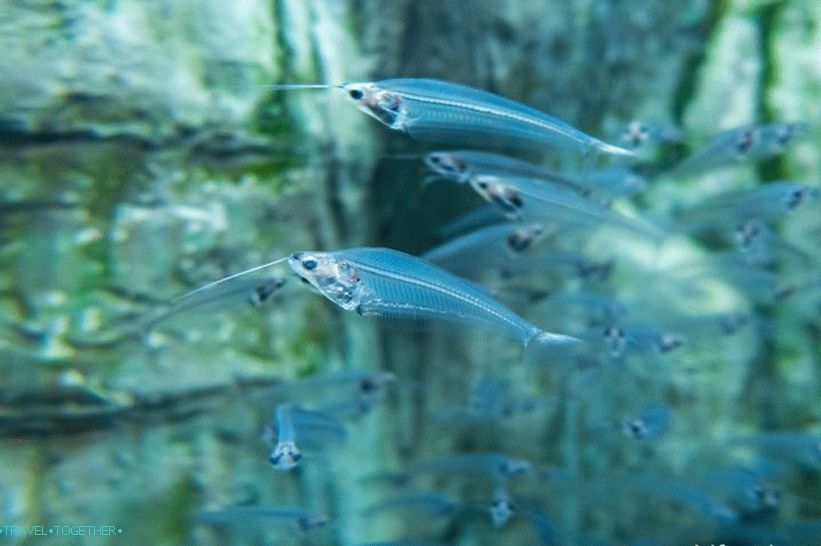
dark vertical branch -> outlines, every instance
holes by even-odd
[[[777,121],[778,116],[769,100],[769,92],[771,88],[778,80],[778,66],[774,48],[774,29],[778,21],[779,15],[787,3],[783,0],[766,4],[759,9],[756,15],[756,21],[758,41],[758,49],[760,53],[761,67],[757,88],[756,103],[756,117],[759,122],[768,122]],[[787,170],[784,156],[779,154],[760,163],[758,167],[758,173],[761,180],[771,180],[785,178]]]
[[[682,124],[684,113],[695,95],[699,85],[700,75],[707,58],[708,45],[716,29],[726,13],[728,8],[728,0],[715,0],[709,3],[709,7],[705,15],[698,25],[692,30],[699,43],[705,43],[704,47],[695,49],[683,59],[681,75],[673,95],[671,110],[673,122],[678,125]]]
[[[776,401],[771,393],[781,391],[776,387],[780,382],[777,364],[779,352],[775,331],[776,325],[772,323],[762,337],[762,345],[756,358],[750,363],[744,391],[747,395],[749,404],[758,412],[761,427],[765,429],[775,428],[778,424]],[[756,14],[756,24],[758,32],[758,48],[761,61],[755,108],[756,117],[759,122],[773,121],[775,116],[772,106],[768,100],[770,88],[777,78],[777,68],[773,45],[773,31],[780,13],[785,4],[784,0],[762,6]],[[786,170],[783,156],[777,156],[758,165],[758,175],[761,180],[769,180],[781,177]],[[755,309],[761,316],[772,317],[776,310],[771,306]]]

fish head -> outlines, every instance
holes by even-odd
[[[311,514],[300,516],[297,520],[297,525],[300,531],[305,532],[323,527],[329,523],[330,519],[327,515],[321,514]]]
[[[530,224],[513,229],[506,238],[506,242],[509,249],[516,253],[521,253],[528,249],[536,239],[544,233],[544,226],[540,224]]]
[[[779,487],[773,484],[765,483],[754,483],[748,490],[748,494],[756,504],[758,506],[762,508],[775,508],[780,505],[782,498],[782,492]]]
[[[782,195],[782,202],[788,210],[794,210],[802,204],[818,196],[818,189],[806,186],[796,185],[788,188]]]
[[[642,145],[649,139],[650,133],[648,126],[640,121],[634,120],[625,127],[620,138],[621,142],[634,148],[638,148]]]
[[[268,301],[275,292],[285,284],[286,280],[283,276],[283,278],[275,278],[259,282],[261,283],[254,287],[248,300],[251,305],[255,307],[261,307]]]
[[[341,87],[349,100],[353,101],[359,110],[376,119],[391,129],[402,130],[407,116],[407,112],[402,99],[398,94],[383,88],[372,82],[346,83]]]
[[[679,334],[672,332],[664,332],[657,338],[657,346],[660,352],[665,353],[671,352],[681,347],[685,342],[684,338]]]
[[[518,219],[521,215],[524,204],[522,197],[515,187],[494,176],[477,176],[471,178],[471,185],[476,192],[484,199],[498,208],[507,217],[513,219]]]
[[[432,152],[425,155],[424,160],[426,165],[437,174],[460,182],[464,182],[468,180],[469,174],[468,164],[455,153],[451,152]]]
[[[381,372],[367,376],[360,381],[359,386],[360,391],[364,394],[371,394],[380,392],[395,381],[395,375],[389,372]]]
[[[627,340],[625,331],[617,326],[608,326],[603,332],[605,344],[611,357],[616,357],[621,356],[626,348]]]
[[[508,477],[518,476],[529,473],[531,469],[531,465],[527,460],[508,458],[501,463],[499,470],[501,476]]]
[[[271,463],[277,470],[289,470],[297,466],[302,457],[301,453],[295,443],[289,441],[276,444],[269,457]]]
[[[734,151],[738,160],[744,158],[747,154],[760,139],[761,137],[759,127],[749,127],[738,130],[733,143]]]
[[[362,282],[355,266],[348,261],[340,258],[332,253],[320,252],[295,252],[288,259],[288,264],[297,275],[312,286],[324,296],[336,304],[347,310],[355,310],[360,302],[362,290]]]
[[[514,505],[510,496],[505,490],[500,488],[495,491],[492,498],[489,509],[492,521],[495,527],[501,527],[510,520],[514,512]]]
[[[807,125],[802,123],[794,123],[787,122],[783,123],[778,123],[773,125],[770,131],[770,141],[771,151],[775,153],[783,152],[784,150],[793,140],[807,132]]]
[[[613,260],[606,260],[599,262],[586,259],[580,259],[576,264],[576,271],[579,278],[586,281],[601,282],[605,282],[610,276],[615,268],[615,264]]]
[[[621,424],[621,431],[623,435],[637,439],[643,439],[647,437],[649,430],[646,424],[642,419],[636,418],[631,418],[627,419],[624,419]]]
[[[735,239],[738,246],[743,249],[749,248],[762,234],[765,227],[761,221],[756,218],[750,218],[737,226],[734,233]]]

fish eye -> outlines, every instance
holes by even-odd
[[[488,188],[488,183],[484,181],[480,181],[476,183],[478,187],[483,190],[487,190]]]
[[[297,462],[301,460],[301,453],[297,452],[294,452],[292,455],[292,460],[295,462]]]
[[[307,258],[301,262],[303,268],[310,271],[314,270],[318,266],[318,262],[315,259],[311,258]]]
[[[271,454],[269,457],[269,461],[270,461],[272,465],[277,466],[279,463],[281,458],[279,454]]]
[[[349,96],[354,100],[360,100],[364,97],[364,93],[362,90],[358,89],[352,89],[350,90],[349,91]]]

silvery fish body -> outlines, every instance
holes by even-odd
[[[764,184],[748,190],[730,192],[709,198],[704,201],[685,210],[680,211],[678,223],[683,229],[692,230],[720,227],[734,228],[736,224],[754,217],[764,221],[774,221],[791,212],[810,203],[818,197],[819,192],[818,188],[796,182],[784,181],[776,181]]]
[[[727,165],[758,160],[783,152],[794,139],[807,131],[806,124],[781,122],[769,124],[744,126],[720,132],[709,142],[672,168],[667,174],[673,176],[694,175]]]
[[[541,150],[550,147],[573,150],[583,153],[597,152],[614,155],[633,156],[632,152],[606,143],[538,110],[501,96],[463,85],[434,79],[402,78],[387,80],[346,84],[342,87],[359,109],[392,129],[403,132],[415,139],[428,142],[450,144],[455,143],[487,147],[506,148],[514,147]]]
[[[647,408],[635,417],[629,417],[622,420],[619,424],[620,429],[623,435],[639,440],[644,440],[655,439],[662,435],[668,430],[672,411],[669,406],[663,404],[659,404]]]
[[[672,125],[658,122],[650,122],[638,120],[633,120],[621,128],[618,132],[618,141],[627,148],[633,150],[646,148],[653,145],[666,142],[679,142],[681,139],[681,130]]]
[[[653,226],[637,220],[623,216],[596,202],[560,187],[547,184],[539,180],[525,177],[482,175],[471,179],[471,186],[477,193],[511,219],[528,221],[557,222],[565,224],[595,228],[602,224],[608,224],[628,229],[633,232],[657,241],[663,238],[664,234]]]
[[[268,459],[277,470],[289,470],[297,466],[302,458],[300,446],[307,444],[314,447],[329,440],[344,441],[347,437],[346,429],[335,419],[322,413],[299,408],[290,403],[281,403],[275,408],[274,417],[274,426],[266,428],[263,433],[266,440],[274,444]]]
[[[375,503],[365,508],[363,512],[367,517],[384,511],[393,510],[421,510],[433,516],[443,516],[452,513],[460,506],[460,502],[448,494],[438,491],[424,490],[403,493]]]
[[[157,314],[146,322],[145,327],[153,327],[173,317],[192,311],[202,312],[242,303],[256,307],[260,307],[271,300],[272,296],[286,284],[286,278],[272,275],[261,276],[257,275],[235,279],[230,283],[214,287],[206,291],[195,291],[186,296],[173,301],[168,307]]]
[[[416,476],[424,474],[435,474],[444,477],[466,474],[474,478],[488,478],[496,482],[504,482],[514,477],[526,474],[531,471],[531,465],[528,461],[509,456],[503,453],[487,452],[472,452],[445,456],[432,459],[417,461],[408,465],[405,472],[410,476]]]
[[[543,167],[515,157],[490,152],[471,150],[460,150],[458,151],[437,151],[426,154],[424,160],[427,166],[437,174],[461,183],[469,182],[472,177],[480,175],[505,175],[520,176],[540,179],[572,189],[579,190],[584,189],[584,184],[582,180],[553,172]]]
[[[268,526],[277,521],[295,526],[297,530],[304,532],[323,527],[330,521],[327,515],[309,512],[300,508],[273,506],[252,505],[254,506],[238,506],[225,508],[220,510],[206,511],[200,514],[199,519],[204,523],[212,525],[244,525],[255,524]]]
[[[544,226],[537,223],[530,224],[502,224],[481,228],[450,240],[430,250],[420,257],[437,264],[452,272],[473,277],[481,273],[489,265],[499,264],[508,260],[517,258],[520,254],[528,252],[545,231]]]
[[[267,431],[276,442],[269,456],[269,460],[274,467],[279,470],[289,470],[296,467],[301,459],[302,455],[296,443],[296,435],[293,415],[294,409],[291,404],[279,404],[275,410],[275,428]]]
[[[502,486],[497,486],[494,490],[490,504],[489,509],[491,520],[494,526],[498,528],[504,526],[511,518],[514,514],[514,501],[508,490]]]
[[[799,263],[810,265],[815,261],[812,256],[799,247],[791,243],[772,231],[763,221],[755,216],[738,224],[733,231],[733,238],[737,248],[742,254],[745,262],[758,266],[769,266],[779,260],[793,260]]]
[[[399,319],[431,319],[490,327],[496,331],[518,339],[526,346],[534,340],[544,343],[565,343],[577,340],[573,337],[545,332],[495,300],[481,288],[438,267],[423,260],[395,250],[380,248],[353,248],[331,252],[296,252],[289,259],[289,264],[296,273],[312,285],[324,296],[344,309],[363,315]]]

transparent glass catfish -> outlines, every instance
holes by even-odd
[[[761,160],[767,157],[783,153],[789,144],[798,137],[807,133],[809,129],[807,125],[800,123],[779,122],[769,124],[745,126],[727,130],[718,134],[709,142],[669,170],[666,174],[670,176],[688,176],[697,174],[730,164]]]
[[[388,480],[394,483],[403,484],[426,476],[436,476],[443,479],[466,478],[476,481],[491,481],[497,484],[503,484],[516,477],[530,473],[532,467],[529,461],[497,452],[468,452],[441,456],[434,458],[409,462],[401,472],[384,475],[370,476],[376,480]]]
[[[190,298],[203,298],[211,291],[222,291],[245,276],[286,261],[296,274],[329,300],[346,310],[355,312],[360,315],[402,320],[438,320],[464,325],[485,326],[501,334],[518,339],[527,347],[534,341],[540,344],[564,344],[581,341],[574,337],[546,332],[507,308],[478,286],[419,258],[392,249],[364,247],[327,252],[296,252],[286,257],[238,273],[206,285],[178,299],[180,305]]]
[[[512,261],[516,261],[522,255],[532,251],[535,244],[543,235],[545,231],[544,226],[538,223],[528,224],[513,224],[505,223],[478,229],[452,239],[426,252],[421,258],[435,263],[454,273],[471,278],[481,277],[489,268],[502,267]]]
[[[536,109],[497,95],[464,85],[433,79],[402,78],[370,82],[349,83],[341,85],[276,85],[273,89],[336,88],[343,90],[359,109],[391,129],[406,133],[412,138],[425,142],[469,145],[497,148],[522,148],[537,150],[553,147],[592,155],[600,153],[617,156],[634,156],[633,152],[620,147],[608,144]]]
[[[574,177],[553,172],[541,166],[513,157],[490,152],[470,150],[459,150],[455,151],[435,151],[424,155],[424,163],[436,174],[428,178],[426,182],[441,179],[452,180],[461,183],[469,183],[472,178],[483,175],[516,176],[540,180],[584,195],[599,194],[606,197],[614,197],[634,194],[647,188],[647,181],[624,167],[612,166],[594,171],[582,177]]]
[[[330,416],[296,407],[289,403],[284,403],[276,406],[274,416],[274,426],[267,426],[263,431],[263,438],[273,446],[269,458],[272,465],[279,470],[290,470],[299,465],[302,455],[299,445],[303,440],[309,444],[323,443],[329,440],[340,441],[345,441],[347,437],[346,431],[342,424]]]
[[[715,228],[730,227],[754,217],[766,222],[777,221],[801,207],[810,205],[818,198],[819,189],[810,185],[789,181],[772,181],[746,190],[729,192],[711,197],[687,209],[677,211],[677,227],[687,231],[695,231]]]
[[[406,510],[411,510],[428,514],[432,516],[445,516],[453,513],[461,506],[460,501],[446,493],[433,490],[418,490],[405,492],[367,506],[363,511],[364,516],[369,517],[385,511]]]
[[[261,526],[268,527],[278,524],[291,527],[302,532],[306,532],[326,526],[330,520],[325,514],[313,513],[300,508],[276,506],[250,505],[229,507],[218,510],[201,512],[198,519],[203,523],[214,526]]]
[[[622,434],[627,437],[639,440],[654,439],[662,435],[668,430],[672,412],[670,407],[664,404],[657,404],[645,409],[639,416],[633,417],[625,417],[618,424],[619,428]]]
[[[545,332],[495,300],[485,291],[471,283],[423,260],[395,250],[380,248],[354,248],[332,252],[296,252],[287,260],[294,271],[327,298],[341,307],[364,316],[372,316],[393,319],[429,319],[484,326],[517,339],[527,346],[533,341],[546,344],[574,342],[577,338]]]
[[[574,178],[553,172],[543,167],[518,158],[491,152],[472,150],[454,150],[428,152],[424,157],[425,164],[439,177],[466,184],[473,177],[481,175],[513,175],[545,180],[573,190],[582,191],[586,189],[583,180]]]
[[[623,228],[657,242],[665,238],[664,232],[654,226],[638,220],[626,217],[594,201],[560,187],[548,184],[536,179],[514,176],[504,176],[482,175],[471,178],[470,186],[484,199],[495,206],[510,219],[521,221],[553,221],[572,225],[594,227],[605,224]]]

